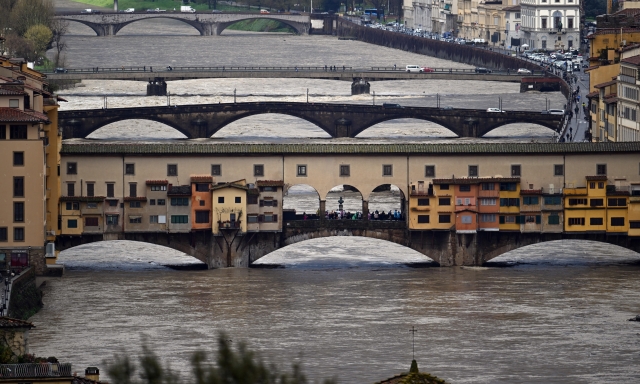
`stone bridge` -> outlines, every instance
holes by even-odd
[[[114,122],[133,119],[140,119],[156,121],[172,127],[190,139],[197,138],[209,138],[225,126],[238,120],[250,116],[269,113],[284,114],[300,118],[318,126],[332,137],[355,137],[365,130],[379,123],[391,120],[410,118],[433,122],[447,128],[460,137],[480,137],[505,124],[524,123],[538,124],[553,130],[558,130],[564,116],[545,114],[535,111],[486,112],[485,110],[461,109],[447,109],[427,107],[406,107],[386,108],[382,106],[367,105],[319,103],[267,102],[252,102],[250,103],[236,103],[149,107],[60,111],[58,123],[63,130],[63,138],[85,138],[98,129]]]
[[[437,266],[479,266],[507,252],[526,246],[554,240],[589,240],[617,245],[640,253],[640,239],[626,236],[609,236],[605,234],[537,233],[502,232],[480,232],[473,234],[458,234],[454,231],[408,231],[404,221],[307,220],[307,221],[284,221],[282,232],[260,232],[238,233],[235,229],[214,237],[211,231],[197,231],[185,233],[127,233],[74,236],[59,236],[56,240],[56,249],[62,251],[79,245],[106,240],[127,240],[145,242],[168,247],[188,254],[207,264],[208,268],[241,267],[250,267],[252,263],[274,251],[283,247],[310,239],[337,236],[354,236],[374,238],[388,241],[408,247],[433,259]]]
[[[311,28],[310,15],[272,14],[248,13],[185,13],[173,11],[162,12],[144,13],[139,12],[133,13],[102,13],[98,14],[72,13],[59,13],[54,17],[58,19],[82,23],[92,29],[99,36],[114,36],[125,26],[137,21],[151,19],[172,19],[181,21],[192,26],[203,36],[216,36],[221,34],[223,30],[233,24],[243,20],[260,19],[266,19],[278,21],[289,26],[299,34],[308,34]]]

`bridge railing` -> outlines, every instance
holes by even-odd
[[[72,377],[72,367],[70,363],[27,363],[25,364],[4,364],[0,365],[0,378],[24,378],[47,377]]]
[[[147,72],[151,73],[176,71],[177,72],[212,72],[216,71],[220,72],[231,71],[289,71],[293,72],[297,71],[301,72],[310,71],[344,72],[345,71],[353,72],[355,70],[350,66],[336,66],[333,71],[330,66],[283,66],[279,67],[275,66],[235,66],[195,67],[185,66],[177,67],[169,66],[165,67],[161,66],[154,69],[153,66],[136,66],[126,67],[116,67],[70,68],[64,69],[64,73],[106,73],[129,72]],[[63,72],[45,71],[44,73],[61,73]]]
[[[404,220],[354,220],[345,219],[341,220],[306,220],[284,221],[284,227],[289,229],[302,228],[320,228],[343,229],[366,229],[370,230],[375,229],[406,229],[407,225]]]
[[[514,70],[492,70],[491,73],[478,73],[475,69],[463,68],[434,68],[428,67],[433,71],[425,73],[458,73],[473,74],[484,75],[497,74],[502,75],[525,76],[544,76],[545,74],[543,71],[535,72],[531,74],[519,74]],[[402,67],[371,67],[371,71],[387,72],[391,71],[400,72],[404,72],[407,70]]]

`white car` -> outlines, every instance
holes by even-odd
[[[517,70],[517,74],[530,74],[533,73],[529,70],[524,68],[520,68]]]
[[[488,112],[496,112],[500,113],[501,112],[505,112],[505,111],[498,108],[489,108],[485,111]]]
[[[418,73],[422,73],[422,67],[421,67],[417,65],[407,65],[406,68],[406,72],[410,73],[414,72]]]
[[[556,115],[564,115],[565,113],[565,111],[560,109],[550,109],[548,110],[549,114]]]
[[[128,8],[123,11],[125,13],[134,13],[135,11],[135,9],[133,8]]]

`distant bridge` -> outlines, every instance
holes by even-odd
[[[413,118],[432,122],[447,128],[460,137],[480,137],[494,129],[507,124],[520,123],[531,123],[541,125],[553,130],[558,130],[564,117],[560,115],[541,114],[535,111],[486,112],[485,110],[461,109],[447,109],[427,107],[409,107],[387,108],[371,105],[316,103],[270,102],[208,104],[173,106],[61,111],[58,118],[59,125],[63,130],[63,138],[84,138],[100,128],[114,122],[133,119],[153,120],[171,126],[189,138],[208,138],[230,123],[249,116],[270,113],[283,114],[301,118],[317,126],[333,137],[354,137],[365,130],[381,122],[398,119]]]
[[[58,13],[54,18],[81,23],[89,27],[99,36],[114,36],[124,27],[136,21],[151,19],[171,19],[181,21],[195,28],[203,36],[218,36],[229,26],[243,20],[260,19],[266,19],[278,21],[289,26],[299,34],[308,34],[311,28],[310,15],[304,15],[246,13],[185,13],[174,11],[156,12],[148,13],[144,12],[128,13]]]

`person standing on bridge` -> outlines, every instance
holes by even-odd
[[[393,69],[394,70],[398,69],[397,68],[396,64],[394,64]]]

